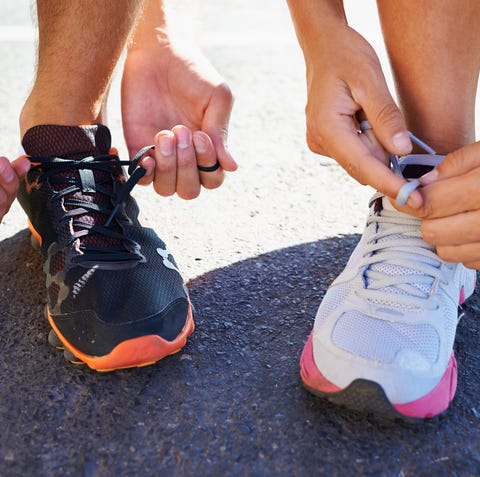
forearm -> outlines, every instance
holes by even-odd
[[[342,0],[287,0],[299,43],[306,57],[308,57],[315,52],[324,44],[329,35],[341,25],[346,25],[347,23]]]
[[[161,49],[174,45],[176,49],[180,48],[185,52],[190,52],[197,48],[198,18],[198,4],[197,0],[145,0],[143,11],[139,19],[132,41],[130,45],[130,50],[157,47]]]
[[[163,0],[146,0],[144,4],[143,10],[136,27],[135,32],[129,49],[141,48],[146,45],[150,45],[163,40],[168,41],[168,35],[167,22]]]

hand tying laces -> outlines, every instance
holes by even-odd
[[[419,179],[412,179],[402,186],[396,197],[396,202],[398,206],[404,206],[406,203],[411,193],[421,185]],[[408,132],[410,139],[416,144],[429,154],[436,155],[437,152],[410,132]],[[392,165],[392,169],[400,176],[403,177],[401,169],[399,165],[399,156],[393,154],[389,154],[390,160]],[[372,128],[370,123],[366,120],[360,122],[360,129],[362,133]]]

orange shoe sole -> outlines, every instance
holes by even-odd
[[[167,356],[177,353],[185,346],[187,339],[194,331],[194,325],[192,308],[190,304],[189,306],[186,323],[178,336],[172,341],[168,341],[157,335],[148,335],[127,340],[120,343],[107,355],[99,356],[93,356],[83,353],[70,344],[61,333],[55,324],[48,310],[46,312],[49,322],[56,335],[64,347],[70,351],[79,361],[71,361],[75,364],[80,364],[84,363],[92,369],[101,372],[107,372],[122,369],[136,367],[141,367],[153,364]]]

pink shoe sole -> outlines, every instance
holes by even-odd
[[[390,417],[401,417],[419,419],[432,418],[442,413],[447,409],[455,394],[457,382],[457,367],[453,350],[446,370],[438,385],[430,392],[424,396],[412,402],[401,404],[390,403],[380,386],[376,383],[364,380],[357,380],[353,382],[346,388],[342,389],[327,380],[319,371],[314,361],[313,354],[312,334],[311,333],[301,355],[300,368],[300,374],[305,387],[316,395],[327,398],[331,401],[359,411],[378,413]]]

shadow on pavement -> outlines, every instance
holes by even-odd
[[[332,279],[340,272],[360,236],[355,235],[333,238],[267,253],[206,274],[189,282],[192,297],[197,310],[196,331],[183,351],[151,367],[101,374],[69,364],[47,344],[48,325],[43,316],[44,298],[41,260],[30,247],[27,230],[0,243],[1,378],[0,397],[0,476],[39,475],[109,476],[114,475],[190,475],[194,476],[225,475],[283,476],[320,475],[476,475],[480,470],[480,396],[478,341],[480,300],[475,296],[467,305],[467,315],[460,325],[456,345],[459,368],[459,391],[448,413],[436,421],[418,425],[380,422],[342,410],[308,394],[299,383],[298,364],[300,353],[311,327],[317,306]]]

